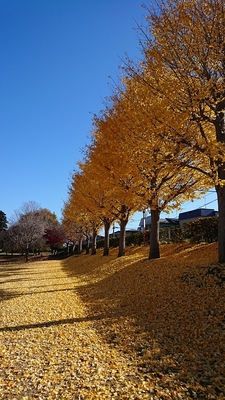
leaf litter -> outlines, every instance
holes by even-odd
[[[62,261],[43,261],[17,265],[0,265],[1,292],[0,361],[0,399],[72,399],[76,400],[97,399],[149,399],[153,400],[180,399],[225,399],[225,296],[224,265],[217,264],[217,244],[205,245],[173,244],[161,246],[161,259],[149,261],[147,247],[129,247],[125,257],[117,258],[116,250],[111,250],[110,256],[104,258],[99,251],[95,256],[87,255],[74,256]]]

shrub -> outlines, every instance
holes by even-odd
[[[204,241],[208,243],[218,241],[218,217],[208,217],[204,218],[199,218],[198,220],[188,223],[184,224],[184,232],[185,236],[191,240],[192,242],[196,242],[199,243],[200,241]]]

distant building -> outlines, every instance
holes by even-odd
[[[209,217],[218,216],[218,212],[213,209],[200,208],[189,211],[180,213],[179,216],[179,224],[181,228],[183,227],[185,223],[188,223],[200,219],[198,218],[202,218]]]
[[[173,226],[178,226],[179,224],[179,222],[177,218],[166,218],[164,219],[160,219],[159,224],[160,228],[169,228]],[[146,230],[150,230],[151,228],[151,215],[150,215],[145,218],[145,228]],[[143,232],[144,222],[144,218],[142,217],[139,224],[138,231],[139,231]]]
[[[125,232],[126,236],[133,234],[138,232],[138,230],[134,229],[127,229]],[[109,236],[110,238],[115,237],[119,237],[120,235],[120,230],[116,231],[115,232],[110,234]]]
[[[189,211],[180,213],[178,218],[168,218],[160,219],[159,224],[161,229],[162,228],[169,228],[174,226],[178,226],[182,228],[185,223],[191,222],[196,220],[200,218],[218,216],[218,212],[213,209],[200,208]],[[145,229],[150,231],[151,227],[151,215],[150,215],[145,218]],[[143,232],[144,228],[144,218],[142,217],[139,224],[138,231]]]

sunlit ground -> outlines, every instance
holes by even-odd
[[[1,311],[0,345],[1,349],[0,372],[1,379],[0,398],[5,399],[189,399],[225,399],[225,266],[217,264],[217,244],[187,245],[161,245],[161,259],[148,261],[148,247],[137,247],[129,248],[125,257],[117,258],[117,249],[111,250],[110,257],[103,257],[100,251],[94,256],[84,254],[71,257],[63,261],[46,261],[0,265],[1,291],[2,298]]]

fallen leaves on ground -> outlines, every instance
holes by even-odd
[[[0,266],[1,289],[0,366],[0,399],[72,399],[76,400],[97,399],[149,399],[153,400],[180,399],[225,399],[225,268],[217,263],[217,244],[201,245],[175,244],[161,246],[161,259],[149,261],[147,247],[129,247],[126,257],[116,258],[116,250],[111,250],[109,257],[103,257],[100,252],[93,256],[84,254],[71,257],[63,261],[45,261]]]

